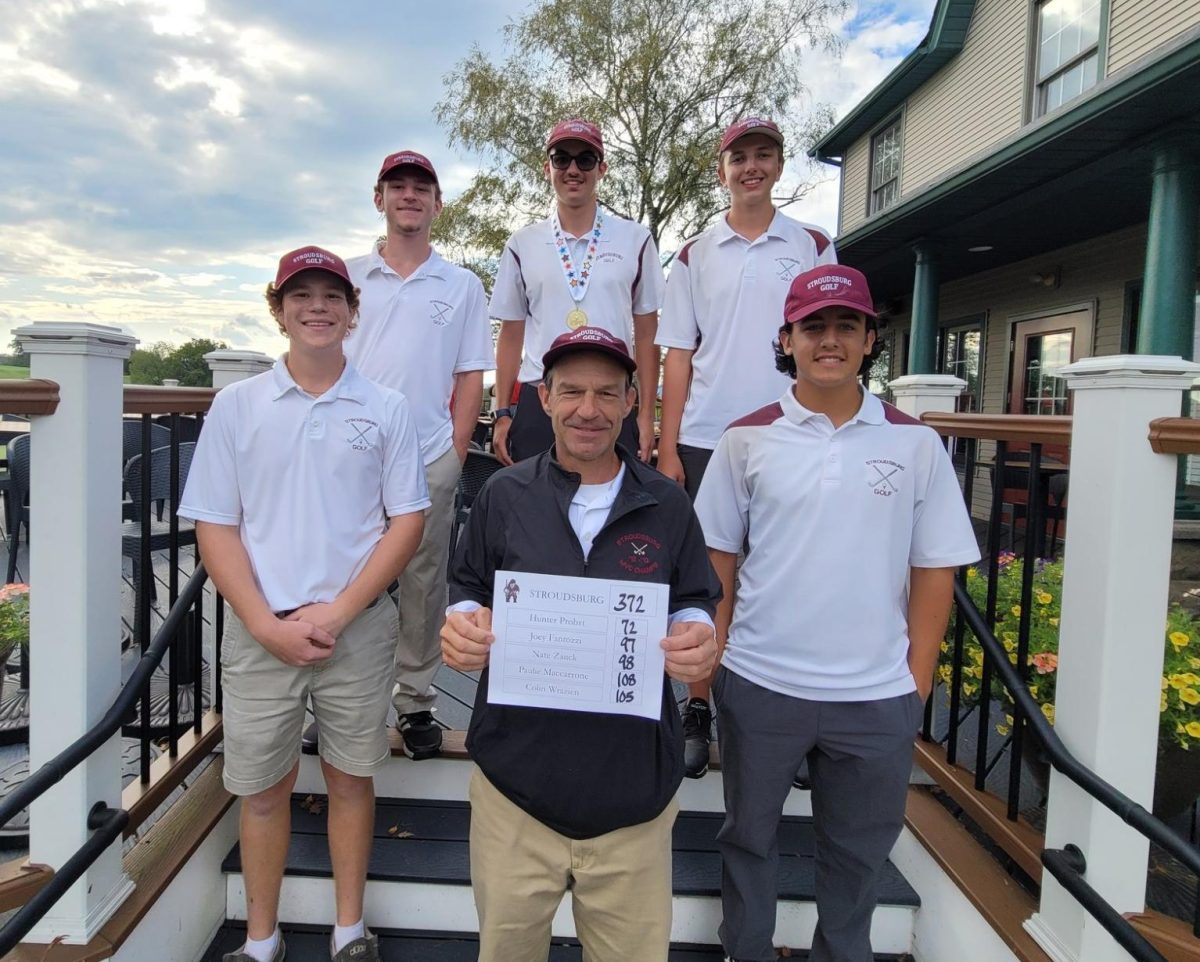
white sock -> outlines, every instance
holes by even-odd
[[[266,939],[258,940],[247,938],[243,951],[259,962],[271,962],[277,950],[280,937],[280,932],[277,926],[273,933]]]
[[[348,944],[356,939],[365,937],[366,932],[364,922],[361,918],[357,923],[347,926],[335,925],[333,932],[333,950],[335,954],[340,951]]]

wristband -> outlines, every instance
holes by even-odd
[[[493,413],[494,420],[497,420],[503,417],[512,418],[514,413],[511,407],[497,408]]]

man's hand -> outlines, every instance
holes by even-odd
[[[665,653],[665,671],[671,678],[687,684],[708,679],[714,667],[717,655],[717,649],[714,630],[704,622],[677,622],[670,630],[668,637],[659,642]]]
[[[932,677],[923,678],[919,677],[914,677],[917,687],[917,692],[921,698],[922,702],[926,702],[932,690],[933,685],[933,681]]]
[[[491,631],[492,617],[491,609],[485,607],[469,612],[454,611],[448,614],[441,631],[441,645],[443,660],[449,667],[466,672],[480,670],[488,665],[491,646],[495,639]]]
[[[328,659],[333,653],[336,636],[316,625],[303,620],[287,620],[273,619],[271,623],[252,633],[256,640],[274,656],[281,661],[294,667],[307,667]]]
[[[686,474],[676,449],[664,447],[660,442],[659,454],[657,464],[658,471],[668,477],[682,485],[686,482]]]
[[[506,466],[514,464],[509,452],[507,439],[512,422],[512,417],[503,417],[494,421],[492,443],[493,452],[501,463]]]
[[[460,442],[456,440],[452,443],[461,466],[465,462],[470,445],[470,438],[465,438]]]
[[[297,609],[286,616],[283,620],[290,622],[303,622],[318,628],[336,640],[343,632],[352,619],[345,616],[336,603],[313,603]]]
[[[648,463],[653,453],[654,443],[654,431],[653,408],[646,411],[640,411],[637,420],[639,440],[637,456],[640,461]]]

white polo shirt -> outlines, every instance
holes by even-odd
[[[318,399],[299,388],[281,357],[270,371],[223,388],[215,397],[200,436],[178,512],[184,518],[238,527],[260,590],[273,612],[287,611],[310,603],[333,601],[361,571],[385,531],[385,518],[423,510],[430,505],[416,434],[406,399],[399,393],[367,380],[348,362],[339,381]]]
[[[567,314],[575,308],[555,245],[551,218],[518,229],[509,239],[501,258],[489,308],[490,316],[507,321],[525,320],[524,356],[518,375],[519,382],[532,383],[542,380],[542,358],[556,337],[571,330],[566,324]],[[633,350],[633,315],[656,312],[661,308],[665,284],[658,251],[646,227],[606,212],[586,293],[578,306],[588,315],[588,326],[605,328]],[[580,239],[566,234],[575,267],[581,267],[586,256],[590,232]]]
[[[443,455],[452,447],[453,427],[450,403],[456,373],[494,369],[494,351],[482,284],[473,272],[448,262],[435,251],[409,278],[402,278],[386,264],[377,247],[368,254],[351,259],[346,263],[353,283],[361,289],[359,325],[344,341],[345,354],[365,377],[401,392],[407,398],[419,437],[425,465]]]
[[[659,346],[692,350],[692,379],[680,426],[679,442],[696,447],[713,450],[727,424],[773,400],[790,385],[791,379],[775,370],[772,343],[783,320],[783,306],[792,278],[820,264],[836,263],[836,251],[828,235],[816,226],[800,223],[777,211],[766,232],[750,242],[733,230],[723,215],[712,227],[683,245],[671,265],[656,341]]]
[[[781,399],[732,424],[719,440],[694,505],[709,547],[735,554],[749,537],[723,666],[762,687],[794,697],[823,701],[877,700],[910,693],[917,688],[907,664],[907,582],[909,567],[950,567],[977,561],[979,550],[952,464],[937,433],[867,393],[856,416],[835,431],[829,418],[802,408],[789,388]]]

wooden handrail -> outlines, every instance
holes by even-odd
[[[922,415],[921,421],[934,428],[942,436],[1030,444],[1037,443],[1070,446],[1072,418],[1068,415],[1022,415],[955,413],[939,413],[931,412]]]
[[[1149,430],[1149,439],[1152,450],[1161,454],[1200,454],[1200,419],[1177,417],[1155,419],[1151,422]]]
[[[29,415],[51,415],[56,412],[60,399],[59,384],[49,379],[8,379],[0,380],[0,414]]]
[[[966,813],[993,842],[997,845],[1035,882],[1040,882],[1042,871],[1040,858],[1045,838],[1022,818],[1015,822],[1007,819],[1005,802],[997,796],[976,790],[970,772],[956,765],[949,765],[944,747],[917,739],[914,757],[916,762]]]
[[[54,875],[53,869],[47,865],[33,864],[26,858],[17,858],[0,865],[0,912],[5,912],[23,905],[46,884]]]
[[[209,409],[216,392],[214,388],[191,387],[168,387],[148,385],[126,385],[124,391],[123,414],[189,414],[206,413]]]
[[[164,753],[151,764],[149,783],[144,785],[138,780],[131,781],[122,791],[122,808],[129,812],[129,822],[124,831],[124,838],[132,837],[149,817],[213,750],[223,737],[222,717],[214,711],[209,711],[201,718],[201,731],[198,735],[190,729],[178,738],[179,753],[174,757]]]

